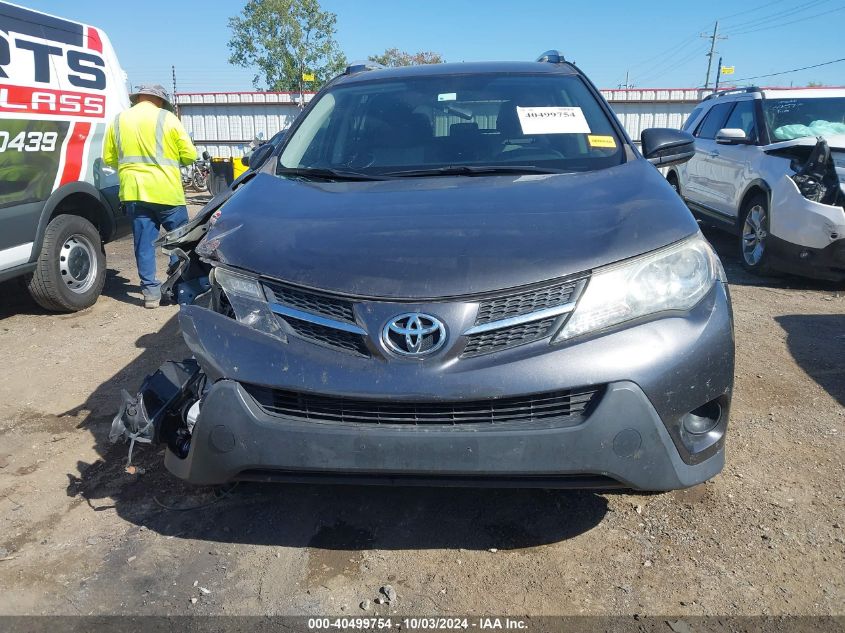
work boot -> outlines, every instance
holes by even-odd
[[[161,300],[161,290],[157,285],[156,287],[144,288],[143,291],[144,307],[150,309],[159,307]]]

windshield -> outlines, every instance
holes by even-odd
[[[323,169],[373,175],[418,171],[423,172],[470,166],[509,169],[520,167],[558,171],[585,171],[609,167],[623,162],[622,144],[604,110],[578,76],[481,74],[432,76],[363,82],[332,88],[319,99],[290,138],[279,159],[280,169]]]
[[[845,134],[845,97],[832,97],[828,98],[768,99],[763,101],[763,108],[768,126],[774,141],[781,141],[812,136],[828,136],[838,134]]]

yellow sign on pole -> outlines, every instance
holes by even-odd
[[[302,76],[302,80],[306,82],[311,82],[315,81],[315,75],[312,73],[303,73]]]
[[[725,66],[721,67],[721,74],[726,75],[730,75],[734,74],[735,70],[735,66]]]

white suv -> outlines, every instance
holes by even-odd
[[[695,136],[695,155],[689,162],[672,167],[666,177],[699,219],[725,228],[739,235],[738,247],[743,265],[753,273],[764,274],[774,269],[837,281],[845,279],[845,102],[845,89],[769,89],[746,88],[720,92],[706,98],[690,115],[682,128]]]

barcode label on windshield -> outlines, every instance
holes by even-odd
[[[589,134],[591,130],[580,107],[516,107],[517,113],[523,133],[527,135],[536,134],[559,134],[566,133],[575,134],[580,133]]]

